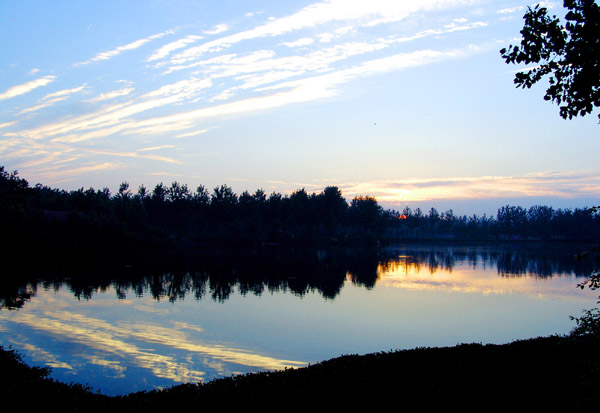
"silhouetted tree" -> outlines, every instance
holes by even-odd
[[[421,209],[417,207],[415,210],[413,215],[417,218],[421,218],[423,215],[422,211]]]
[[[321,220],[322,227],[328,236],[337,236],[341,232],[339,227],[345,223],[346,215],[348,209],[348,205],[342,195],[341,190],[335,186],[327,186],[316,198],[317,203],[318,215]]]
[[[514,237],[522,234],[521,230],[525,229],[525,225],[527,221],[527,210],[519,206],[511,206],[507,205],[502,207],[498,210],[497,218],[499,229],[504,236]]]
[[[168,190],[168,199],[173,202],[186,201],[191,199],[192,195],[188,188],[187,184],[181,184],[175,181],[171,185],[171,186]]]
[[[194,195],[194,200],[199,204],[204,205],[208,205],[210,202],[210,196],[207,189],[202,185],[199,185],[196,190],[196,192]]]
[[[313,214],[314,205],[312,205],[311,199],[303,187],[302,189],[292,192],[289,198],[289,211],[288,219],[292,234],[292,239],[301,239],[305,240],[310,234],[315,224]]]
[[[163,183],[162,182],[158,184],[157,184],[153,190],[152,193],[152,199],[158,202],[164,202],[166,199],[168,190],[167,189]]]
[[[239,226],[245,237],[250,240],[255,241],[263,237],[265,232],[265,227],[266,201],[267,203],[265,191],[259,188],[254,194],[250,194],[248,191],[244,191],[240,196],[238,201],[239,217],[240,222]]]
[[[211,198],[210,209],[214,220],[213,225],[216,225],[213,230],[214,234],[217,238],[232,238],[232,232],[236,223],[235,218],[236,207],[238,204],[238,196],[233,192],[232,188],[226,185],[222,185],[214,188]]]
[[[350,223],[358,232],[359,237],[365,239],[376,239],[382,235],[385,223],[383,208],[380,206],[375,198],[370,196],[355,196],[351,202],[349,209],[349,213]]]
[[[233,192],[232,188],[226,185],[222,185],[214,188],[211,200],[211,204],[216,207],[227,206],[232,206],[238,203],[238,199],[237,195]]]
[[[437,209],[432,207],[429,212],[428,215],[429,220],[433,223],[437,222],[440,218],[440,216],[437,210],[435,210]]]
[[[543,99],[555,102],[560,108],[560,116],[566,119],[591,113],[594,107],[600,106],[600,8],[594,0],[565,0],[563,4],[566,10],[565,23],[555,16],[549,16],[547,8],[538,5],[528,9],[524,17],[525,23],[521,32],[522,38],[520,46],[510,46],[500,51],[507,64],[513,63],[536,64],[533,68],[517,72],[514,81],[517,87],[529,88],[543,78],[549,75],[549,85]]]
[[[131,192],[129,188],[129,183],[125,181],[120,184],[119,189],[117,195],[117,199],[123,200],[127,200],[131,198]]]

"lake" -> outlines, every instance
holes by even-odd
[[[451,346],[461,343],[505,343],[515,340],[555,334],[566,334],[576,325],[568,316],[581,316],[582,310],[596,307],[597,293],[576,288],[590,270],[588,264],[573,259],[582,246],[498,244],[474,245],[413,244],[374,249],[300,249],[268,248],[249,250],[205,250],[195,253],[193,259],[164,265],[130,265],[108,270],[72,269],[55,275],[39,274],[37,281],[19,285],[17,291],[3,295],[0,310],[0,345],[18,350],[28,364],[53,367],[52,377],[61,381],[84,383],[105,394],[116,395],[262,370],[300,367],[345,354],[358,354],[421,347]]]

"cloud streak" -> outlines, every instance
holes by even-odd
[[[87,88],[85,84],[82,86],[70,89],[59,90],[59,91],[50,93],[43,97],[40,101],[41,103],[35,106],[24,109],[19,112],[19,114],[23,114],[35,112],[41,109],[45,108],[50,107],[57,103],[68,99],[72,95],[83,91]]]
[[[469,5],[474,2],[467,0],[426,0],[415,2],[376,0],[365,2],[361,0],[333,0],[325,2],[312,4],[289,16],[276,19],[255,28],[210,41],[198,46],[192,47],[172,57],[171,64],[180,65],[199,58],[208,53],[220,52],[240,42],[259,38],[279,36],[290,32],[323,25],[330,22],[339,21],[357,21],[371,26],[403,20],[413,14],[430,10]]]
[[[1,93],[0,94],[0,101],[13,98],[30,92],[40,87],[43,87],[56,80],[57,76],[53,76],[49,75],[20,85],[14,86]]]
[[[195,35],[190,35],[174,42],[169,43],[163,46],[157,50],[145,60],[149,62],[161,59],[167,56],[172,52],[179,49],[183,48],[190,44],[194,43],[203,38],[203,36]]]
[[[171,30],[167,30],[167,31],[150,36],[146,38],[140,39],[125,45],[117,47],[111,50],[99,53],[92,58],[86,61],[75,63],[75,66],[82,66],[90,64],[96,62],[110,59],[121,54],[121,53],[139,48],[153,40],[158,39],[167,35],[175,33]]]
[[[359,65],[325,74],[277,84],[255,89],[263,95],[171,115],[153,117],[139,120],[133,119],[136,115],[155,109],[177,103],[193,97],[213,84],[212,80],[191,78],[167,85],[143,95],[140,99],[105,107],[96,112],[60,122],[22,131],[14,134],[36,139],[51,139],[57,142],[78,142],[110,136],[114,134],[155,134],[186,129],[202,120],[224,116],[264,110],[331,97],[339,93],[338,87],[360,77],[369,76],[429,64],[443,60],[461,58],[473,52],[469,49],[444,51],[422,50],[411,53],[403,53],[383,58],[365,61]],[[341,59],[381,48],[384,46],[365,44],[347,44],[321,55],[327,60]],[[279,78],[274,73],[269,80],[258,78],[245,78],[245,84],[252,82],[255,87],[263,83],[270,83]]]
[[[117,90],[103,93],[96,97],[88,100],[84,100],[84,102],[91,103],[96,103],[114,99],[119,97],[126,96],[135,91],[135,88],[124,88]]]
[[[400,43],[423,37],[480,27],[484,23],[466,24],[465,19],[460,19],[460,26],[453,22],[442,29],[422,32],[411,38],[392,37],[341,43],[325,48],[313,47],[301,55],[282,56],[274,50],[252,50],[242,55],[235,53],[223,55],[222,51],[242,41],[276,36],[333,22],[344,22],[344,26],[334,29],[335,36],[344,36],[357,27],[368,27],[392,21],[400,21],[415,13],[464,6],[474,2],[469,0],[428,0],[421,2],[397,2],[374,0],[367,5],[362,1],[334,0],[312,4],[288,16],[270,19],[265,24],[191,47],[204,36],[191,34],[162,46],[147,58],[146,62],[159,61],[178,49],[187,49],[168,60],[171,65],[167,72],[194,69],[194,75],[160,87],[127,101],[101,107],[89,113],[31,128],[22,129],[5,135],[72,143],[118,135],[154,135],[182,131],[176,136],[191,136],[192,131],[184,132],[200,121],[238,113],[265,110],[291,104],[327,98],[339,94],[338,87],[357,78],[446,59],[465,52],[424,50],[397,54],[381,59],[364,59],[362,63],[339,67],[334,65],[358,56],[365,56]],[[109,59],[129,50],[134,50],[174,32],[168,30],[98,54],[78,66]],[[82,101],[94,105],[129,95],[136,89],[127,87]],[[159,109],[187,103],[204,102],[197,110],[180,109],[171,115],[157,115]],[[295,41],[279,43],[284,47],[295,49],[301,46],[314,46],[314,38],[303,37]],[[47,100],[21,111],[23,115],[49,106],[63,98],[56,96],[56,100]],[[230,85],[209,96],[200,94],[205,90],[215,90],[216,81]],[[232,29],[226,25],[218,25],[208,33],[214,35]],[[220,53],[207,60],[196,60],[208,50]],[[240,94],[248,97],[232,102],[233,97]]]
[[[452,200],[483,199],[513,197],[554,197],[565,198],[592,197],[600,195],[600,179],[597,172],[567,171],[565,172],[553,172],[535,173],[518,176],[453,177],[424,179],[411,179],[392,181],[381,181],[341,184],[344,194],[351,196],[370,194],[374,196],[381,202],[391,205],[403,206],[406,202],[425,201]]]

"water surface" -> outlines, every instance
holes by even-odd
[[[501,245],[476,246],[402,245],[380,250],[267,250],[206,253],[187,270],[121,270],[112,274],[72,275],[56,280],[47,279],[21,286],[18,297],[5,297],[0,312],[0,345],[15,347],[29,364],[52,366],[52,376],[62,381],[85,383],[105,394],[121,394],[261,370],[303,366],[344,354],[356,354],[428,346],[450,346],[465,342],[498,343],[546,335],[568,333],[575,323],[568,318],[596,305],[597,294],[575,287],[589,269],[573,258],[577,247]]]

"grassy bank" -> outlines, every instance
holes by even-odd
[[[227,411],[255,406],[264,411],[287,411],[385,407],[391,402],[394,408],[446,409],[453,407],[488,411],[498,409],[543,409],[573,411],[595,411],[600,405],[600,343],[597,339],[562,337],[555,336],[514,342],[503,345],[464,344],[445,348],[426,348],[361,355],[346,355],[304,368],[267,373],[257,373],[215,380],[205,384],[186,384],[163,390],[135,393],[120,397],[105,397],[81,385],[60,383],[46,378],[47,370],[26,366],[14,352],[3,350],[0,355],[2,376],[0,391],[5,405],[13,399],[28,410],[56,408],[60,411],[163,411],[219,409]]]

